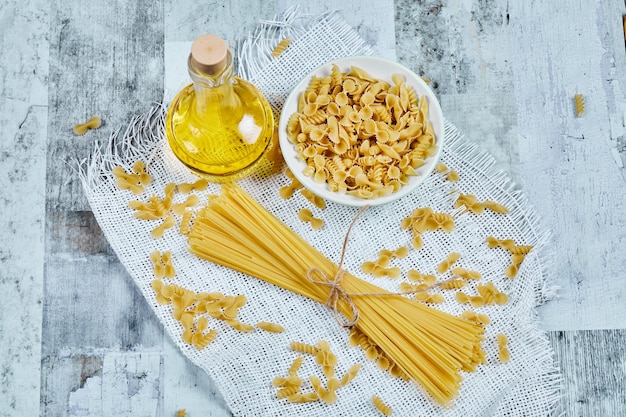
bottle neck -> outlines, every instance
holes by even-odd
[[[193,83],[196,96],[196,111],[201,114],[211,110],[212,107],[218,105],[222,108],[231,109],[239,108],[239,100],[233,90],[234,74],[234,66],[232,62],[232,58],[229,51],[226,64],[223,68],[214,73],[204,70],[193,58],[190,53],[188,60],[188,71]]]

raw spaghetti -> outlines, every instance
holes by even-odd
[[[341,286],[347,297],[338,297],[336,309],[347,318],[354,317],[352,303],[360,315],[356,327],[373,341],[413,380],[418,382],[440,403],[446,405],[458,394],[461,382],[460,370],[473,370],[481,360],[481,342],[484,331],[482,325],[435,309],[400,295],[394,294],[344,272],[341,277]],[[325,277],[336,277],[338,267],[264,208],[236,184],[224,184],[220,195],[209,198],[208,205],[200,210],[189,235],[190,252],[199,257],[239,271],[297,293],[321,303],[327,302],[332,287],[308,279],[307,272],[316,267]],[[364,296],[358,294],[378,294]]]

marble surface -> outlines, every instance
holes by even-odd
[[[191,415],[230,416],[213,382],[184,358],[167,337],[104,239],[68,162],[68,157],[83,157],[113,131],[163,98],[167,52],[209,30],[232,40],[252,30],[259,19],[270,19],[296,1],[166,2],[141,0],[134,2],[7,0],[0,2],[0,172],[1,196],[0,287],[0,416],[172,416],[178,408],[187,408]],[[543,328],[547,331],[563,376],[563,395],[555,414],[591,416],[626,415],[626,251],[626,97],[626,60],[622,17],[626,12],[625,3],[534,0],[525,2],[464,0],[386,1],[342,1],[343,15],[374,48],[377,54],[400,62],[431,79],[446,116],[470,138],[494,155],[499,166],[517,183],[552,234],[554,261],[551,285],[558,286],[557,296],[538,309]],[[72,125],[97,113],[103,116],[106,124],[95,134],[77,137],[71,133]],[[314,15],[338,5],[332,1],[302,3],[300,11]],[[585,116],[577,118],[572,105],[575,92],[586,96]]]

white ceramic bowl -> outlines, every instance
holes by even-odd
[[[432,171],[437,163],[444,143],[444,122],[441,108],[437,99],[430,87],[416,74],[402,65],[382,58],[367,56],[354,56],[331,61],[314,70],[296,85],[285,102],[281,114],[279,124],[279,141],[282,153],[288,167],[296,178],[301,182],[304,187],[328,201],[351,206],[380,205],[394,201],[410,193],[418,187]],[[298,97],[308,86],[313,76],[324,77],[330,75],[332,64],[336,64],[342,72],[348,71],[352,65],[367,72],[371,76],[391,83],[392,74],[399,74],[403,76],[407,85],[413,88],[419,97],[425,96],[428,100],[429,110],[428,119],[434,130],[437,148],[437,153],[426,159],[426,163],[417,169],[419,175],[409,177],[409,181],[395,192],[388,195],[370,199],[364,199],[342,192],[331,191],[326,183],[318,183],[313,178],[302,174],[307,162],[299,159],[294,144],[289,141],[287,134],[287,124],[291,115],[297,111]]]

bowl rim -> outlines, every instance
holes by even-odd
[[[344,205],[357,207],[381,205],[395,201],[413,192],[431,174],[438,162],[445,142],[444,120],[439,101],[430,87],[421,77],[406,67],[394,61],[374,56],[357,55],[331,60],[309,72],[291,91],[284,103],[281,112],[278,127],[279,145],[287,166],[298,181],[307,189],[316,195],[328,201]],[[331,191],[328,187],[326,182],[320,183],[316,182],[313,177],[305,176],[302,171],[306,166],[305,161],[299,160],[293,144],[288,140],[286,128],[290,115],[297,111],[297,105],[299,94],[305,90],[313,76],[328,76],[333,64],[337,65],[343,73],[353,66],[362,69],[373,77],[383,79],[391,83],[391,75],[397,73],[403,75],[406,83],[414,88],[420,97],[425,95],[428,101],[429,109],[428,119],[432,126],[435,133],[435,140],[438,148],[435,153],[426,159],[426,163],[417,169],[419,175],[410,177],[408,183],[403,185],[399,190],[387,195],[371,199],[364,199],[343,192]],[[387,74],[380,77],[380,73]]]

